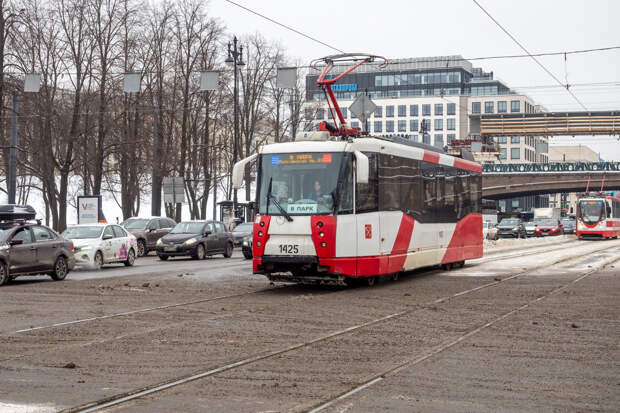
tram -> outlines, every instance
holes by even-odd
[[[576,231],[578,238],[617,238],[620,234],[620,198],[609,196],[599,195],[601,196],[589,196],[579,199],[577,203],[577,215],[576,213],[577,224]]]
[[[481,189],[481,166],[473,161],[450,156],[437,148],[397,138],[387,139],[366,135],[354,128],[348,129],[329,85],[353,69],[329,80],[324,77],[337,58],[349,59],[351,54],[325,58],[326,65],[318,81],[326,90],[328,101],[332,101],[340,127],[322,123],[319,131],[302,133],[294,142],[265,145],[258,153],[239,162],[233,167],[233,187],[241,187],[245,166],[253,160],[257,161],[256,214],[253,233],[253,271],[274,281],[327,282],[348,285],[363,282],[372,286],[379,275],[397,277],[398,273],[422,267],[441,265],[445,268],[464,265],[465,260],[481,257],[483,252]],[[371,61],[377,56],[369,56],[361,62]]]

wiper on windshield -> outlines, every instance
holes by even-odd
[[[273,198],[273,202],[282,214],[289,222],[293,222],[293,219],[279,203],[275,198]],[[266,213],[269,214],[269,201],[271,200],[272,196],[271,192],[272,190],[272,183],[273,177],[270,177],[270,179],[268,187],[266,203]]]

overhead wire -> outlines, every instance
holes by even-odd
[[[562,84],[562,82],[533,55],[506,29],[476,0],[472,0],[501,30],[505,33],[526,53],[547,73],[559,84],[565,87],[567,91],[582,108],[587,111],[588,109],[570,89],[568,84],[566,85]]]

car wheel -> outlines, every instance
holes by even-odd
[[[138,257],[142,257],[146,255],[147,254],[146,245],[144,241],[145,240],[138,240],[137,243],[137,255]]]
[[[128,252],[126,260],[124,261],[124,265],[127,266],[133,266],[135,261],[135,252],[133,248],[131,248]]]
[[[165,255],[158,255],[160,260],[166,261],[167,259],[168,261],[169,256]]]
[[[5,263],[1,262],[0,263],[0,286],[6,284],[10,279],[10,275],[8,269],[8,268]]]
[[[243,253],[244,257],[247,259],[252,259],[253,257],[252,252],[248,250],[245,250],[244,248]]]
[[[51,278],[56,281],[64,280],[68,273],[68,268],[66,258],[60,255],[55,262],[53,271],[51,274]]]
[[[103,264],[103,256],[101,252],[102,251],[97,251],[94,258],[94,265],[95,269],[99,270],[102,268]]]
[[[233,252],[233,246],[231,242],[227,243],[223,256],[226,258],[230,258],[232,256]]]
[[[203,244],[199,244],[196,248],[196,251],[192,258],[196,259],[197,260],[201,260],[205,258],[205,250]]]

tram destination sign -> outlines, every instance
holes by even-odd
[[[332,153],[296,153],[294,154],[290,154],[272,155],[270,160],[272,165],[290,165],[313,164],[325,164],[332,163]]]

